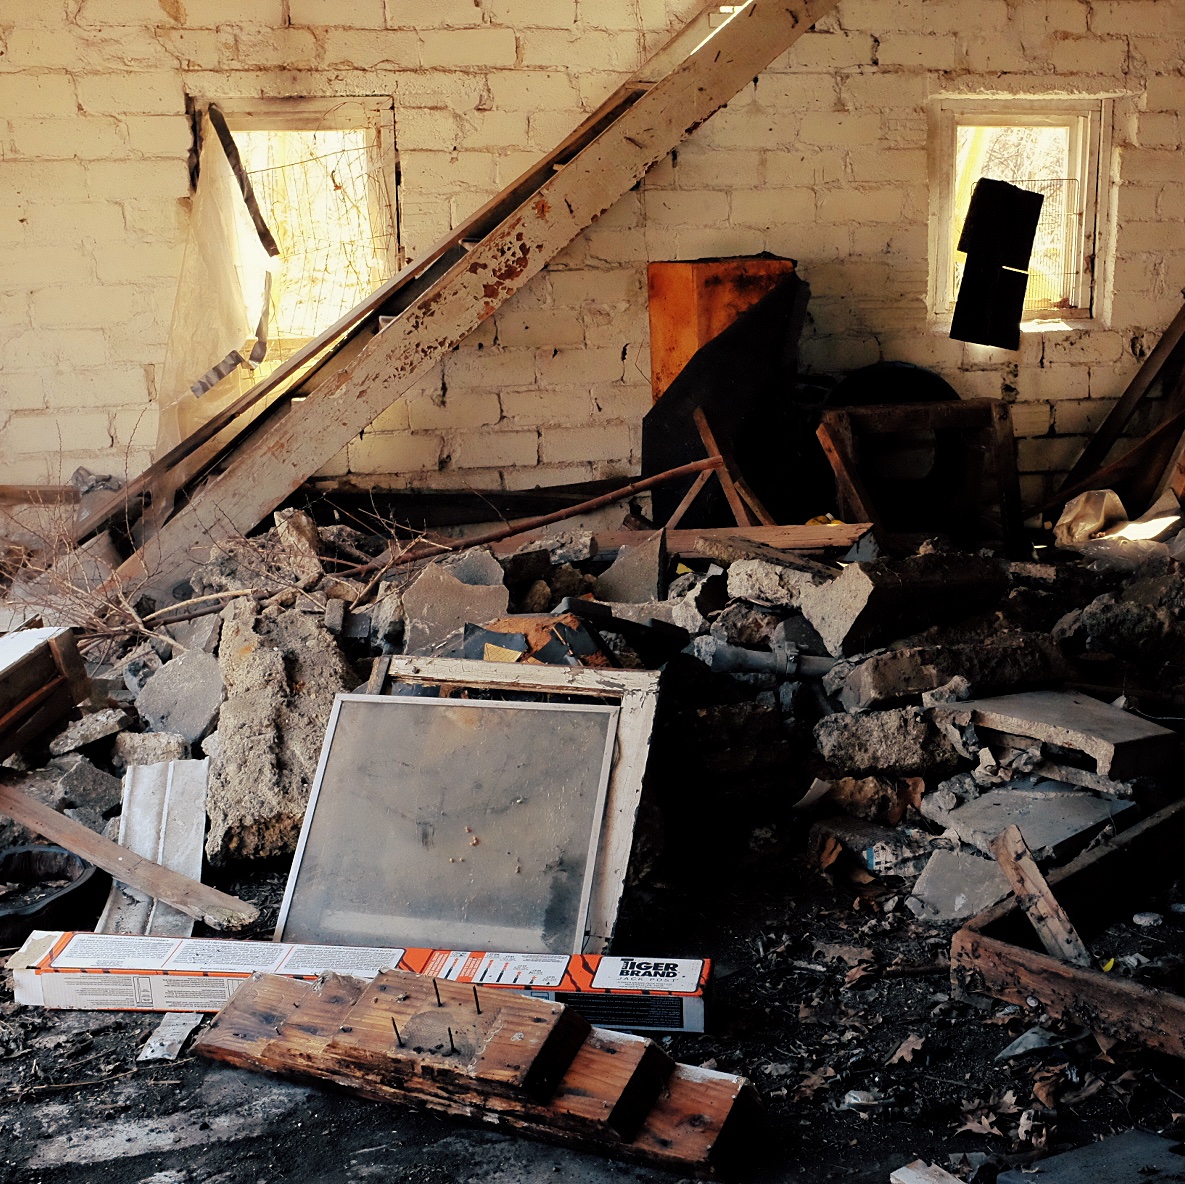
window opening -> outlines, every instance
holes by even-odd
[[[399,230],[398,169],[390,98],[337,100],[250,100],[219,105],[232,143],[222,144],[207,109],[202,116],[200,166],[160,391],[161,417],[157,452],[171,447],[250,388],[366,298],[404,264]],[[228,157],[237,156],[258,210],[250,210],[242,184],[234,179]],[[274,239],[278,254],[261,248],[259,221]]]
[[[976,181],[985,176],[1043,194],[1044,201],[1030,262],[1024,307],[1026,320],[1090,317],[1097,302],[1095,256],[1102,189],[1099,166],[1105,134],[1106,106],[1099,102],[1068,106],[987,101],[945,105],[939,110],[936,158],[940,172],[933,180],[937,191],[937,239],[933,310],[939,317],[951,314],[967,257],[956,247]]]

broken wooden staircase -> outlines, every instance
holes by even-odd
[[[397,970],[383,970],[372,982],[331,974],[312,982],[258,974],[243,985],[193,1047],[197,1053],[241,1067],[306,1077],[332,1083],[364,1097],[438,1111],[625,1160],[699,1176],[726,1174],[752,1154],[749,1137],[761,1113],[756,1094],[745,1078],[674,1063],[655,1043],[642,1037],[594,1028],[564,1005],[521,994],[441,980]]]
[[[397,399],[428,368],[486,319],[672,150],[832,8],[838,0],[751,0],[716,29],[708,25],[713,3],[598,108],[571,136],[412,266],[403,271],[203,427],[164,456],[78,526],[76,543],[136,514],[133,501],[144,494],[156,500],[156,519],[178,493],[181,506],[167,522],[147,522],[138,550],[118,568],[112,586],[167,594],[214,541],[249,531]]]

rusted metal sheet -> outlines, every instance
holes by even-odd
[[[656,401],[699,348],[729,326],[744,312],[795,271],[795,260],[769,257],[739,257],[682,262],[651,262],[648,267],[649,311],[651,342],[652,393]]]

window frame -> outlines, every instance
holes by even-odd
[[[931,196],[929,309],[932,323],[938,328],[949,329],[957,293],[953,283],[956,248],[960,227],[953,226],[957,131],[962,126],[1066,126],[1070,133],[1070,154],[1079,184],[1082,224],[1073,246],[1077,262],[1070,307],[1027,311],[1021,326],[1031,331],[1097,320],[1104,306],[1106,269],[1102,265],[1103,248],[1109,232],[1110,195],[1109,170],[1112,110],[1108,99],[945,97],[930,107],[930,192]]]
[[[407,265],[403,224],[401,167],[396,142],[396,124],[393,99],[391,95],[320,97],[223,97],[203,95],[190,97],[191,106],[199,118],[210,104],[216,105],[222,113],[232,134],[238,131],[297,131],[370,129],[375,133],[373,173],[386,178],[391,187],[389,199],[394,221],[393,255],[390,260],[390,274],[395,275]],[[384,196],[372,190],[370,196],[372,218],[381,205]]]

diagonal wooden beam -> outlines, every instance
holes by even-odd
[[[736,94],[835,5],[838,0],[753,0],[654,84],[421,295],[344,368],[330,372],[299,407],[264,423],[258,433],[237,450],[225,471],[202,488],[159,532],[119,568],[116,578],[123,586],[168,592],[213,540],[248,530],[354,438],[438,360],[495,311],[695,129]]]

